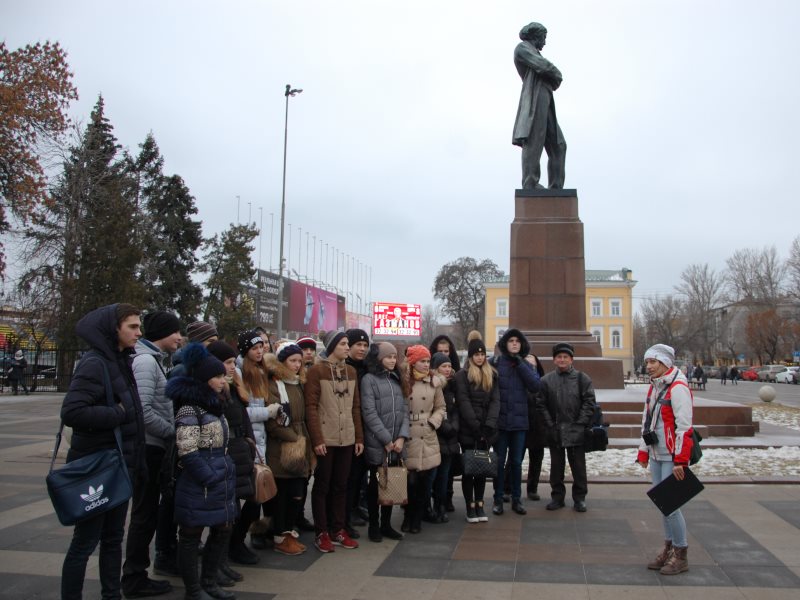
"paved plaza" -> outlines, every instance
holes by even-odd
[[[424,524],[422,533],[397,542],[370,543],[363,534],[360,548],[323,555],[313,549],[311,533],[300,536],[310,551],[299,557],[287,557],[265,549],[258,566],[240,569],[246,580],[233,588],[239,599],[276,598],[281,600],[432,599],[601,598],[666,598],[679,594],[682,599],[797,599],[800,594],[800,484],[712,484],[684,509],[689,531],[690,572],[668,578],[643,567],[662,543],[660,515],[645,495],[647,484],[595,483],[590,482],[587,514],[575,513],[570,507],[551,513],[544,509],[546,501],[527,503],[528,513],[524,518],[508,511],[484,524],[467,525],[461,501],[447,525]],[[58,422],[59,395],[35,395],[0,400],[0,599],[58,598],[61,563],[73,530],[59,525],[43,485]],[[88,569],[85,598],[99,598],[96,555]],[[182,599],[181,581],[176,579],[173,593],[160,598]],[[399,527],[400,510],[394,515]]]

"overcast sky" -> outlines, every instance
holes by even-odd
[[[784,258],[800,227],[796,190],[799,126],[800,3],[790,0],[709,0],[503,1],[494,3],[462,0],[352,1],[163,1],[109,2],[28,0],[0,5],[0,36],[12,49],[36,41],[58,41],[66,49],[81,99],[72,105],[71,116],[84,122],[100,93],[120,143],[134,152],[151,130],[165,158],[165,171],[183,176],[196,199],[206,236],[222,230],[238,217],[258,221],[263,206],[262,265],[277,265],[286,83],[305,91],[290,100],[286,222],[292,224],[292,269],[320,279],[319,239],[372,268],[372,300],[430,303],[434,277],[440,266],[461,256],[492,259],[507,272],[514,191],[520,184],[520,150],[510,143],[521,83],[512,61],[520,27],[533,20],[543,23],[549,31],[543,54],[562,71],[564,80],[555,97],[559,121],[568,145],[565,187],[577,189],[584,228],[587,269],[633,269],[637,298],[670,291],[686,264],[707,262],[719,271],[735,248],[774,246]],[[306,234],[317,239],[317,267],[306,254]],[[302,228],[302,255],[298,261],[298,227]]]

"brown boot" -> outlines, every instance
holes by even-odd
[[[680,547],[673,547],[671,555],[664,567],[660,571],[661,574],[666,575],[675,575],[689,570],[688,560],[687,555],[688,551],[688,547],[678,548]]]
[[[672,544],[671,540],[665,540],[665,545],[661,552],[649,563],[648,562],[647,568],[653,570],[660,570],[667,562],[671,554],[672,548]]]

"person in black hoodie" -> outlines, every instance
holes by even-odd
[[[144,457],[145,442],[142,409],[131,367],[133,349],[141,334],[140,310],[129,304],[114,304],[95,309],[78,321],[75,332],[92,348],[77,365],[61,407],[61,417],[65,425],[72,427],[73,431],[67,463],[104,449],[117,448],[114,429],[120,427],[123,455],[135,488],[147,475]],[[62,567],[61,598],[68,600],[81,598],[88,559],[100,542],[99,575],[103,598],[121,598],[122,543],[128,506],[126,502],[106,512],[77,523]],[[115,406],[108,406],[104,373],[108,370]]]
[[[366,516],[367,465],[363,455],[353,457],[348,481],[347,494],[346,521],[345,528],[352,539],[358,539],[360,534],[353,526],[362,526],[366,524],[364,517]],[[345,362],[356,370],[357,376],[357,385],[360,389],[361,382],[367,371],[365,359],[369,350],[369,337],[365,331],[361,329],[354,328],[345,331],[349,345],[349,352]]]
[[[459,425],[458,412],[455,405],[455,383],[454,378],[455,372],[452,367],[451,359],[445,353],[437,352],[432,357],[430,369],[444,379],[443,395],[445,400],[446,416],[437,432],[441,457],[441,463],[436,469],[431,482],[434,505],[432,519],[432,523],[445,523],[449,521],[447,514],[447,504],[449,500],[452,504],[452,488],[448,489],[448,483],[451,479],[451,467],[454,461],[459,459],[460,449],[458,441],[458,431]]]

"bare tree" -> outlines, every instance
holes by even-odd
[[[723,278],[719,275],[707,264],[692,264],[685,268],[681,275],[681,283],[675,286],[676,291],[685,297],[684,306],[687,337],[686,342],[689,348],[697,354],[710,361],[713,357],[713,347],[717,337],[713,315],[713,310],[718,306],[722,296],[723,286]]]
[[[643,301],[641,311],[646,334],[645,339],[648,346],[658,342],[672,346],[678,356],[686,347],[686,334],[684,302],[672,294],[662,297],[647,298]]]
[[[800,300],[800,236],[794,239],[790,248],[789,258],[786,262],[787,280],[788,293],[797,300]]]
[[[780,259],[774,246],[759,250],[750,248],[746,249],[736,250],[733,255],[726,260],[727,268],[727,287],[732,300],[748,304],[774,307],[783,293],[782,286],[783,277],[786,271],[786,266]]]
[[[790,326],[784,318],[779,315],[775,309],[771,309],[764,311],[750,314],[747,319],[746,332],[748,343],[763,364],[763,356],[767,356],[770,364],[776,363],[785,348],[783,343],[784,335],[790,330]]]
[[[421,322],[421,341],[423,345],[428,346],[430,345],[435,337],[438,326],[439,310],[435,305],[427,304],[422,307]]]

